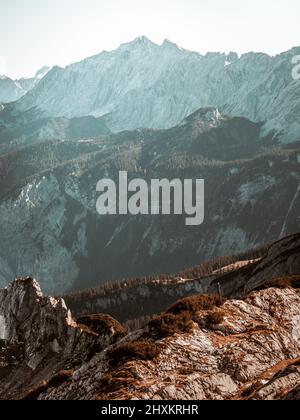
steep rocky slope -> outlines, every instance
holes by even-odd
[[[0,290],[0,397],[11,398],[16,398],[25,390],[42,380],[46,381],[56,375],[56,381],[64,380],[70,374],[70,370],[88,360],[97,352],[124,336],[126,332],[122,326],[108,316],[99,317],[98,325],[102,319],[102,329],[98,328],[97,332],[92,331],[85,325],[77,325],[73,319],[63,300],[44,296],[37,282],[31,278],[16,280],[8,288]]]
[[[86,326],[76,324],[62,300],[44,297],[37,283],[31,279],[21,279],[14,282],[6,289],[0,290],[0,331],[2,340],[0,354],[0,398],[33,400],[116,399],[256,399],[299,399],[300,373],[300,294],[299,277],[269,284],[239,300],[224,300],[217,296],[200,296],[184,299],[171,306],[167,312],[156,318],[139,330],[128,335],[118,323],[109,317],[101,315],[82,318],[77,322],[85,322]]]
[[[299,203],[300,149],[297,143],[287,146],[278,146],[276,137],[261,135],[261,125],[242,118],[233,118],[213,108],[200,110],[184,120],[180,126],[167,130],[139,130],[110,135],[102,134],[93,138],[44,141],[12,148],[0,158],[0,238],[0,284],[5,285],[10,278],[35,274],[47,292],[55,293],[95,286],[110,280],[162,273],[173,273],[211,258],[243,251],[292,233],[299,231]],[[119,170],[127,170],[129,179],[138,177],[149,181],[153,178],[205,178],[205,221],[200,227],[185,227],[185,216],[99,216],[96,212],[96,183],[105,176],[118,181]],[[76,135],[84,134],[80,128]]]
[[[17,100],[21,97],[26,94],[26,92],[19,83],[5,76],[0,76],[0,103],[12,102]]]
[[[299,112],[300,83],[292,77],[292,58],[300,53],[299,47],[273,57],[260,53],[248,53],[240,57],[236,54],[209,53],[204,56],[181,48],[167,40],[161,45],[157,45],[146,38],[142,37],[121,46],[116,50],[99,54],[64,68],[54,67],[40,83],[18,102],[17,108],[22,111],[37,107],[47,116],[77,117],[85,115],[106,116],[110,129],[118,131],[142,127],[153,128],[168,128],[178,124],[184,118],[199,108],[210,106],[219,107],[237,116],[242,116],[257,122],[266,120],[265,131],[274,129],[282,134],[283,141],[293,141],[298,139],[300,129]]]
[[[76,372],[68,382],[55,389],[41,395],[40,399],[66,399],[75,397],[85,399],[161,399],[165,400],[184,399],[281,399],[300,386],[300,299],[299,290],[271,288],[260,292],[255,292],[243,300],[227,301],[222,308],[223,321],[219,325],[201,326],[201,321],[209,315],[208,311],[199,311],[193,321],[192,332],[185,334],[180,334],[155,342],[159,347],[159,353],[151,360],[133,360],[124,352],[124,359],[114,360],[110,349],[96,356],[86,365]],[[146,329],[133,334],[127,340],[142,340],[148,330]]]

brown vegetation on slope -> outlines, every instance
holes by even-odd
[[[94,332],[100,335],[105,334],[111,334],[112,331],[114,331],[116,341],[123,337],[127,334],[127,330],[116,320],[110,316],[106,314],[92,314],[94,315],[89,315],[77,318],[76,321],[78,325],[84,325]]]
[[[220,324],[222,318],[220,313],[214,309],[221,307],[227,300],[218,294],[213,294],[211,295],[200,295],[188,297],[180,300],[174,304],[164,313],[152,319],[148,324],[149,334],[157,338],[163,338],[175,335],[173,334],[187,333],[191,332],[193,328],[193,321],[199,322],[199,319],[195,319],[197,314],[202,311],[210,311],[209,314],[205,314],[206,324],[210,325],[215,323]]]
[[[118,345],[109,351],[108,355],[110,359],[110,365],[113,367],[121,365],[130,360],[151,360],[158,356],[162,347],[157,343],[153,341],[145,340],[140,340],[138,341],[126,342]]]

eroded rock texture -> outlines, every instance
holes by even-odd
[[[23,391],[27,391],[42,381],[47,381],[63,369],[71,370],[89,360],[93,355],[109,345],[125,333],[123,327],[109,317],[105,316],[102,322],[102,329],[98,328],[97,332],[92,331],[83,323],[78,325],[73,319],[63,300],[44,296],[38,284],[33,278],[15,280],[8,288],[0,290],[0,397],[11,398],[20,397]]]
[[[77,325],[62,300],[44,297],[37,283],[31,279],[17,280],[6,289],[0,290],[0,307],[2,343],[0,353],[0,398],[33,399],[231,399],[299,399],[300,373],[300,298],[299,279],[295,278],[285,281],[276,282],[264,289],[255,291],[241,300],[228,300],[208,309],[198,309],[187,323],[188,328],[169,333],[163,337],[147,325],[142,329],[126,336],[121,326],[108,316],[89,316],[77,321],[83,325]],[[187,318],[187,312],[179,313],[180,320]]]

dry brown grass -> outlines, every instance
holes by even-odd
[[[271,287],[286,288],[293,288],[297,289],[300,288],[300,275],[296,276],[290,276],[277,279],[269,284],[271,284]]]
[[[183,333],[187,333],[192,331],[193,325],[191,313],[187,311],[176,315],[172,313],[164,313],[154,318],[148,323],[149,333],[153,336],[157,338],[164,338],[178,334]]]
[[[171,313],[177,315],[186,312],[188,312],[193,315],[199,311],[204,310],[211,310],[217,307],[221,307],[225,302],[227,300],[218,294],[212,294],[210,295],[205,295],[193,296],[182,299],[177,302],[168,309],[166,313]]]
[[[111,333],[112,328],[115,332],[116,339],[121,338],[127,335],[127,330],[116,320],[109,315],[103,314],[95,314],[93,315],[89,315],[81,317],[77,319],[77,323],[82,327],[82,325],[86,326],[90,330],[98,334],[98,335],[107,334]]]
[[[192,331],[193,327],[193,320],[196,314],[200,311],[211,311],[222,306],[225,302],[227,300],[218,294],[214,294],[210,295],[201,295],[188,297],[180,300],[174,304],[164,313],[152,319],[148,324],[149,332],[144,335],[155,337],[156,339],[169,337],[177,334],[188,333]],[[210,321],[206,322],[211,324],[221,323],[223,319],[219,313],[211,316]]]
[[[155,358],[159,355],[161,350],[161,346],[157,343],[153,341],[147,340],[142,340],[138,341],[134,341],[120,344],[109,352],[110,362],[110,366],[117,366],[131,360],[151,360]]]
[[[218,310],[210,312],[206,315],[205,320],[208,325],[209,326],[213,326],[221,324],[224,321],[225,313],[224,311],[216,311]]]
[[[124,391],[132,387],[136,384],[136,379],[131,371],[124,369],[122,367],[115,370],[111,370],[105,373],[99,382],[99,390],[101,393],[94,399],[99,400],[108,400],[107,396],[113,393],[123,391],[122,394],[124,394]]]
[[[31,389],[19,399],[22,400],[37,400],[40,395],[45,392],[50,388],[56,388],[58,387],[71,378],[73,374],[73,370],[61,370],[51,378],[49,380],[43,381],[35,387]]]

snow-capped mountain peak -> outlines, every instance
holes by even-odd
[[[140,36],[136,38],[131,42],[128,43],[131,44],[150,44],[154,45],[154,42],[153,42],[148,38],[145,36]]]

